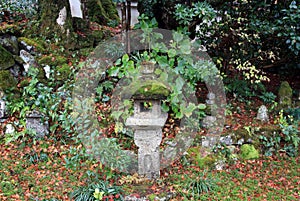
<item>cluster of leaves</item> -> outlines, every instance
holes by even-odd
[[[41,79],[41,73],[40,69],[35,67],[30,67],[28,73],[24,80],[20,82],[17,93],[8,93],[6,98],[7,102],[7,108],[9,113],[13,116],[17,117],[20,121],[15,121],[17,127],[21,134],[29,133],[22,128],[26,128],[26,123],[25,119],[28,114],[33,111],[38,111],[44,115],[43,120],[50,123],[50,132],[60,134],[57,136],[64,136],[66,137],[73,133],[73,127],[74,123],[71,117],[72,104],[71,99],[72,80],[65,80],[65,83],[62,85],[56,81],[54,71],[51,71],[49,80],[45,81],[45,77]]]
[[[276,151],[281,151],[285,152],[290,156],[294,156],[298,155],[299,150],[300,138],[300,133],[298,129],[298,121],[293,121],[291,116],[288,116],[288,118],[284,115],[282,111],[281,111],[277,120],[277,123],[282,131],[280,133],[276,132],[272,133],[272,135],[270,136],[265,136],[263,135],[259,136],[265,151],[265,155],[270,156]]]
[[[291,62],[299,61],[298,54],[300,46],[299,39],[299,6],[297,1],[287,1],[283,2],[271,1],[261,1],[263,2],[238,0],[232,1],[221,1],[197,2],[192,3],[188,1],[166,1],[159,2],[150,2],[152,8],[157,6],[159,10],[165,10],[166,14],[164,24],[158,23],[161,28],[176,28],[186,34],[193,38],[196,36],[197,41],[204,45],[211,57],[213,57],[215,62],[219,64],[220,68],[225,71],[230,70],[233,68],[239,70],[244,77],[252,82],[268,81],[268,80],[261,68],[283,65],[286,61]],[[156,13],[139,11],[151,17],[153,16],[161,22],[161,12]],[[143,8],[151,7],[140,3]],[[175,22],[169,19],[177,19]]]
[[[37,12],[38,6],[37,8],[38,1],[36,0],[23,0],[19,1],[15,0],[8,0],[10,1],[5,0],[1,0],[0,3],[0,22],[5,22],[13,20],[13,21],[17,21],[22,20],[26,15],[26,17],[30,17],[36,14]]]
[[[223,80],[225,84],[225,90],[231,94],[232,94],[234,98],[242,102],[244,102],[249,99],[254,97],[258,97],[266,104],[274,104],[277,96],[272,92],[267,91],[265,85],[261,82],[256,83],[252,83],[247,80],[245,80],[238,76],[235,76],[232,78],[228,76],[223,79]]]
[[[123,200],[123,198],[121,194],[122,191],[120,187],[116,186],[110,186],[109,182],[104,181],[100,180],[98,181],[89,183],[87,186],[80,187],[71,193],[71,197],[76,201],[93,201],[97,200],[102,201],[102,200],[109,201],[114,201]]]

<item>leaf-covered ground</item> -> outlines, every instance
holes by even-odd
[[[137,197],[141,197],[149,195],[156,195],[165,196],[169,194],[173,196],[172,200],[198,200],[191,197],[184,197],[184,192],[181,187],[187,175],[193,179],[197,179],[198,175],[194,171],[204,172],[199,167],[187,162],[182,159],[163,171],[160,179],[154,182],[141,179],[134,175],[127,175],[116,172],[110,172],[106,169],[98,162],[81,157],[74,152],[82,147],[62,144],[54,140],[48,139],[35,141],[23,139],[17,142],[6,145],[2,142],[0,148],[0,196],[1,200],[48,200],[55,198],[58,200],[70,200],[70,194],[76,187],[86,185],[87,179],[87,172],[95,172],[101,176],[103,180],[107,180],[120,186],[125,190],[124,195],[134,195]],[[300,200],[300,157],[288,157],[282,153],[275,157],[262,157],[256,160],[238,161],[233,165],[229,165],[221,171],[215,171],[210,172],[210,176],[217,184],[215,189],[201,195],[201,200]]]

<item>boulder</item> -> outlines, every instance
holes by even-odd
[[[292,99],[293,91],[288,82],[287,81],[283,81],[280,86],[278,94],[279,96],[279,103],[280,107],[291,107],[292,103]]]

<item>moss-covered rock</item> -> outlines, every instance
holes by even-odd
[[[38,61],[39,64],[42,65],[57,66],[62,65],[67,63],[67,58],[61,56],[55,55],[45,55],[47,56],[42,56]]]
[[[287,81],[283,81],[281,84],[278,92],[279,98],[280,99],[279,102],[281,108],[286,107],[291,107],[292,103],[292,99],[293,91],[288,82]]]
[[[0,70],[4,70],[7,69],[15,64],[15,62],[13,56],[13,55],[0,45]]]
[[[1,91],[5,91],[4,92],[8,90],[8,89],[15,88],[17,83],[16,81],[9,71],[10,70],[0,70],[0,87]]]
[[[22,41],[26,43],[27,45],[35,47],[35,48],[37,51],[42,53],[46,51],[45,46],[45,44],[43,42],[31,39],[24,37],[19,37],[18,40],[20,42]]]
[[[242,159],[247,160],[251,159],[255,159],[259,158],[259,154],[258,150],[254,147],[254,145],[249,144],[245,144],[241,146],[240,151],[240,155]]]

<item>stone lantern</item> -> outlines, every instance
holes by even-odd
[[[148,83],[139,88],[136,92],[132,97],[134,104],[134,115],[126,119],[126,126],[130,127],[134,129],[134,141],[138,148],[138,171],[139,175],[145,176],[150,179],[158,178],[160,174],[160,157],[159,146],[162,140],[162,129],[169,115],[161,110],[161,100],[164,99],[169,91],[163,84],[151,79],[150,73],[154,72],[147,67],[143,66],[142,71],[143,75],[139,77],[144,83]]]

